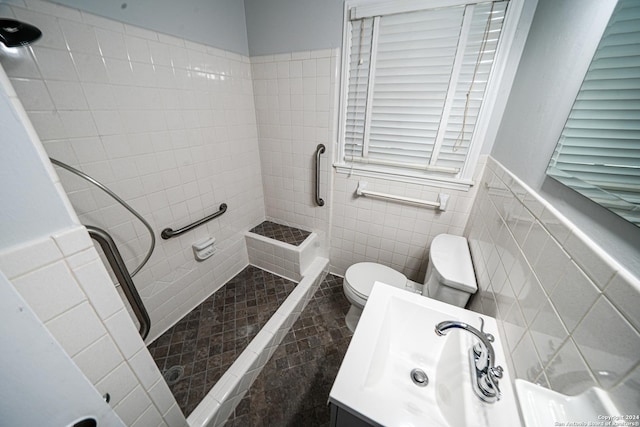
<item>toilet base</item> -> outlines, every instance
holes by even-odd
[[[352,304],[345,318],[345,322],[348,328],[352,333],[355,332],[356,327],[362,314],[363,310]]]

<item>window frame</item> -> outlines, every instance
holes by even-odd
[[[351,29],[351,16],[361,18],[394,13],[399,13],[479,3],[482,1],[464,0],[431,0],[426,8],[424,0],[410,0],[375,2],[368,0],[353,0],[344,2],[343,35],[340,74],[341,81],[339,90],[338,105],[337,148],[333,165],[338,173],[434,186],[467,191],[474,185],[473,177],[479,157],[485,147],[490,149],[494,142],[487,143],[487,138],[495,137],[509,92],[499,89],[506,87],[510,88],[524,45],[525,36],[519,43],[516,39],[520,19],[523,15],[525,0],[510,0],[504,19],[502,30],[490,76],[465,161],[461,169],[455,177],[432,174],[427,176],[423,173],[406,169],[388,167],[362,162],[350,162],[345,159],[345,131],[347,112],[348,81]],[[529,20],[524,22],[528,32],[536,2],[532,1],[534,7],[524,14]],[[516,61],[511,60],[511,50],[515,46]]]

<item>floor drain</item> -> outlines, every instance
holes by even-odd
[[[168,385],[172,385],[178,382],[182,377],[184,373],[184,369],[183,366],[174,366],[168,369],[163,375],[164,378]]]
[[[426,374],[423,370],[419,369],[416,368],[411,371],[411,378],[413,382],[417,385],[421,387],[424,387],[428,385],[428,378]]]

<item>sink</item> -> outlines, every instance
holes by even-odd
[[[526,427],[541,427],[559,425],[589,425],[594,426],[603,425],[622,425],[625,418],[621,417],[622,411],[617,410],[608,393],[598,387],[592,387],[577,396],[567,396],[521,379],[515,379],[515,386],[519,399],[524,422]]]
[[[442,426],[461,427],[474,426],[511,427],[521,425],[516,402],[498,333],[496,322],[491,318],[381,283],[376,282],[366,305],[330,393],[329,402],[374,425],[393,426]],[[451,330],[444,336],[435,335],[435,325],[445,320],[458,320],[480,328],[480,316],[485,320],[485,331],[493,334],[496,340],[493,344],[496,355],[496,364],[505,368],[500,383],[502,397],[497,403],[483,403],[475,394],[472,387],[469,354],[469,350],[478,339],[464,330]],[[426,387],[412,381],[411,371],[418,368],[429,378]]]

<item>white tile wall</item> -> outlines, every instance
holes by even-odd
[[[442,233],[462,235],[477,190],[473,186],[469,191],[455,190],[399,182],[373,178],[366,178],[335,173],[333,196],[333,212],[331,236],[331,272],[342,276],[347,268],[354,263],[365,261],[376,262],[393,268],[405,274],[409,279],[419,282],[423,281],[427,266],[429,245],[435,236]],[[360,180],[368,181],[368,190],[403,196],[436,201],[440,191],[450,195],[448,207],[445,212],[439,212],[434,209],[407,205],[396,202],[356,196],[355,192]],[[476,168],[474,180],[478,182],[483,170],[485,158],[481,157]]]
[[[3,13],[35,24],[44,32],[43,38],[28,48],[17,50],[17,56],[0,59],[49,155],[84,171],[107,185],[147,218],[156,232],[157,246],[149,264],[134,279],[152,319],[151,341],[245,266],[247,259],[242,232],[259,223],[265,216],[250,61],[246,57],[145,30],[42,1],[29,0],[3,6]],[[136,267],[145,254],[150,240],[137,220],[101,191],[63,170],[58,170],[62,183],[82,223],[94,225],[111,231],[129,268]],[[180,237],[165,242],[158,234],[165,227],[178,228],[217,210],[222,201],[230,206],[226,214]],[[209,236],[216,237],[217,252],[213,257],[201,263],[194,260],[190,245]]]
[[[146,420],[159,420],[154,425],[186,426],[186,421],[181,414],[168,414],[167,407],[176,403],[168,388],[156,388],[148,379],[152,377],[157,381],[162,377],[125,310],[123,303],[115,291],[107,273],[84,228],[77,226],[11,249],[0,252],[0,268],[33,309],[56,339],[85,375],[96,387],[101,394],[109,393],[112,399],[110,404],[128,426],[139,418]],[[100,285],[112,291],[108,292],[99,291]],[[140,358],[140,353],[146,353],[147,359]],[[143,406],[139,405],[141,399],[145,402]]]
[[[640,280],[626,271],[592,242],[578,229],[495,160],[490,157],[465,233],[469,240],[480,290],[470,303],[472,309],[498,318],[516,376],[570,395],[577,394],[592,386],[598,386],[610,391],[621,413],[636,413],[640,405],[640,325],[637,314],[637,303],[640,299]]]
[[[283,224],[298,227],[319,233],[323,241],[329,233],[330,201],[333,141],[335,104],[339,50],[334,49],[296,52],[284,54],[252,57],[251,60],[263,182],[267,218]],[[321,157],[320,197],[326,201],[324,207],[318,207],[315,202],[315,153],[318,144],[324,144],[327,150]]]

